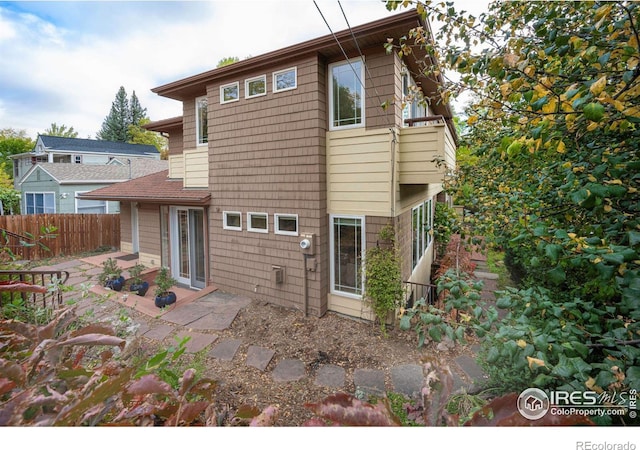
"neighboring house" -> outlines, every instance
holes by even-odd
[[[168,168],[168,162],[154,159],[132,158],[126,165],[114,164],[90,165],[67,163],[37,163],[23,176],[18,185],[21,195],[21,213],[26,214],[57,213],[117,213],[121,210],[118,202],[109,202],[102,200],[82,200],[77,198],[78,194],[164,170]]]
[[[178,282],[197,288],[212,284],[225,290],[319,316],[330,310],[358,317],[372,318],[362,299],[364,281],[361,270],[366,249],[377,245],[377,232],[387,224],[393,224],[400,247],[404,280],[429,284],[433,252],[432,231],[435,200],[447,200],[442,192],[443,175],[455,166],[456,135],[449,106],[435,102],[428,108],[403,103],[413,86],[420,85],[426,94],[440,99],[434,79],[410,76],[420,72],[412,57],[405,60],[383,48],[388,38],[400,38],[412,27],[425,26],[414,10],[343,31],[328,35],[157,87],[151,91],[183,103],[183,116],[148,124],[146,128],[169,135],[169,168],[166,176],[157,174],[80,195],[83,199],[121,201],[121,250],[138,252],[143,265],[167,265]],[[413,50],[417,57],[426,56],[418,49]]]
[[[39,135],[33,150],[29,152],[10,156],[13,161],[14,187],[19,190],[19,184],[26,173],[30,171],[34,165],[41,162],[56,163],[65,163],[85,165],[126,164],[129,159],[138,158],[153,159],[160,160],[160,154],[155,146],[96,140],[43,135]]]

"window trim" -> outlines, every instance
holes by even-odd
[[[299,236],[299,219],[298,214],[275,213],[274,216],[274,224],[275,234],[284,235],[295,236]],[[279,218],[286,218],[295,219],[296,228],[295,232],[291,231],[284,230],[280,230],[279,223]]]
[[[200,110],[200,101],[204,99],[207,101],[207,125],[208,123],[208,100],[207,96],[200,96],[195,99],[196,127],[196,146],[203,146],[208,145],[208,133],[207,131],[206,141],[203,133],[201,138],[201,134],[203,130],[201,130]]]
[[[249,99],[267,95],[267,87],[266,74],[246,79],[245,82],[245,99]],[[249,84],[256,81],[264,81],[264,92],[258,94],[250,95],[250,91]]]
[[[242,213],[238,211],[223,211],[223,229],[227,230],[238,231],[242,231]],[[238,215],[238,216],[240,220],[240,226],[238,227],[228,225],[227,218],[230,214]]]
[[[365,265],[366,243],[366,216],[337,214],[331,214],[330,217],[329,229],[330,234],[329,238],[330,250],[330,293],[334,295],[360,300],[362,300],[364,295],[364,285],[366,281],[364,275],[364,271],[361,271],[361,288],[362,294],[355,294],[338,290],[335,287],[335,238],[334,225],[335,219],[359,219],[361,224],[361,257],[362,265]]]
[[[74,209],[76,214],[81,214],[78,210],[78,202],[82,201],[84,199],[80,199],[76,196],[79,194],[90,192],[91,191],[75,191],[74,196]],[[105,205],[105,214],[109,214],[109,201],[105,200],[103,200],[103,201]]]
[[[220,104],[224,104],[231,103],[239,101],[240,97],[239,87],[239,83],[240,82],[236,81],[234,82],[225,84],[220,86]],[[224,97],[224,92],[225,88],[229,88],[230,87],[235,87],[237,91],[237,98],[229,100],[225,100]]]
[[[273,72],[272,77],[272,89],[274,93],[284,92],[287,91],[297,89],[298,86],[297,81],[297,66],[293,66],[288,68]],[[276,79],[278,75],[293,71],[294,75],[294,86],[281,89],[277,89],[277,81]]]
[[[261,233],[265,233],[265,234],[269,232],[268,213],[264,212],[247,212],[247,230],[251,232]],[[252,216],[264,216],[266,224],[266,229],[252,227]]]
[[[433,237],[430,232],[433,228],[433,197],[432,197],[411,208],[411,232],[412,238],[411,242],[412,246],[412,271],[418,267],[423,257],[428,254],[431,245],[433,241]],[[420,216],[420,222],[417,227],[414,231],[414,212],[418,209]],[[430,228],[427,231],[427,224]]]
[[[53,197],[53,212],[43,212],[43,214],[54,214],[57,212],[56,197],[56,192],[52,191],[25,191],[24,194],[25,195],[24,200],[25,201],[24,210],[27,211],[28,204],[27,197],[29,195],[33,195],[42,194],[43,196],[49,194]],[[34,211],[32,213],[26,212],[26,214],[41,214]],[[35,211],[35,200],[34,202],[34,209]],[[43,198],[43,205],[44,203],[44,196]]]
[[[364,74],[365,76],[365,64],[364,57],[358,57],[330,64],[328,67],[328,106],[329,130],[343,130],[357,128],[361,128],[366,126],[366,90]],[[351,69],[352,62],[359,62],[361,63],[359,78],[360,82],[361,106],[361,122],[357,124],[343,125],[334,125],[333,114],[334,101],[333,100],[333,81],[332,72],[335,67],[347,65]]]

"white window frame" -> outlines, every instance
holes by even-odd
[[[296,66],[273,72],[272,76],[273,80],[272,90],[275,93],[283,92],[291,90],[297,89],[297,67]],[[277,77],[280,75],[293,71],[294,77],[294,85],[286,88],[278,89]]]
[[[204,130],[201,130],[201,119],[200,115],[201,107],[201,101],[204,100],[207,102],[207,128],[208,126],[208,100],[206,96],[202,96],[195,99],[196,127],[196,146],[203,146],[208,145],[208,129],[207,134],[206,140],[203,133]]]
[[[359,57],[331,64],[328,67],[328,76],[329,114],[329,130],[340,130],[365,127],[366,107],[365,72],[365,63],[364,58]],[[341,125],[334,125],[333,110],[334,105],[333,98],[333,69],[342,66],[347,66],[351,71],[354,62],[360,62],[360,72],[357,77],[359,78],[360,86],[361,108],[361,122],[357,124]]]
[[[242,213],[237,211],[223,211],[223,229],[227,230],[238,231],[242,231]],[[228,225],[228,221],[227,219],[230,214],[236,215],[239,217],[240,221],[240,225],[239,227],[233,226]]]
[[[361,265],[365,264],[364,256],[366,251],[366,220],[365,216],[336,214],[336,215],[331,214],[330,218],[330,291],[332,294],[355,299],[362,300],[363,294],[355,294],[338,290],[335,286],[336,282],[335,277],[335,234],[334,227],[335,219],[356,219],[360,220],[361,234]],[[364,277],[364,272],[362,269],[361,274],[361,290],[364,294],[364,285],[366,281]]]
[[[51,191],[40,191],[42,192],[34,191],[25,192],[25,198],[24,196],[25,206],[25,210],[26,214],[41,214],[36,212],[26,212],[28,206],[27,195],[43,195],[43,204],[45,204],[45,195],[51,195],[53,199],[53,211],[49,212],[45,211],[44,214],[56,213],[56,193]],[[35,209],[35,200],[34,202],[34,211]]]
[[[236,81],[235,82],[226,84],[220,86],[220,104],[225,104],[239,101],[240,97],[239,87],[239,83],[240,82]],[[227,100],[225,100],[225,98],[224,93],[226,88],[235,88],[237,92],[237,97],[233,99]]]
[[[433,241],[433,237],[431,231],[433,228],[433,198],[430,198],[412,208],[411,213],[412,235],[412,270],[417,267],[422,259],[428,252],[429,247]],[[416,224],[418,229],[414,230],[414,212],[419,210],[420,218],[420,223]],[[415,261],[413,260],[414,254],[418,256]]]
[[[432,232],[433,228],[433,217],[434,213],[433,204],[433,198],[424,201],[424,207],[425,221],[424,225],[425,235],[425,255],[427,252],[427,250],[433,241],[433,236]]]
[[[266,74],[264,74],[259,76],[251,78],[245,80],[245,99],[256,98],[256,97],[265,96],[267,93],[267,89]],[[250,95],[250,84],[257,81],[262,81],[264,84],[264,91],[258,94]]]
[[[247,212],[247,230],[251,232],[264,233],[268,233],[269,229],[268,217],[268,213],[262,212]],[[255,216],[264,216],[265,220],[266,228],[256,228],[252,226],[252,218]]]
[[[299,223],[297,214],[282,214],[278,213],[274,215],[274,224],[275,234],[284,235],[295,236],[299,236]],[[295,231],[281,230],[279,220],[282,218],[291,219],[295,219]]]
[[[77,198],[78,194],[82,194],[91,191],[75,191],[74,197],[75,201],[75,205],[74,207],[75,213],[80,213],[78,210],[78,202],[82,201],[82,199]],[[105,200],[104,202],[105,206],[105,213],[109,213],[109,202]]]

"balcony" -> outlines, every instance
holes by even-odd
[[[404,120],[410,126],[399,131],[399,155],[398,160],[399,184],[415,184],[420,185],[436,183],[442,183],[446,174],[455,168],[455,154],[456,144],[442,116],[432,116]]]

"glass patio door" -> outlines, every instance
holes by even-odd
[[[188,285],[197,288],[205,287],[206,278],[205,271],[205,260],[204,211],[200,209],[173,207],[171,211],[171,269],[172,275],[179,283]]]

